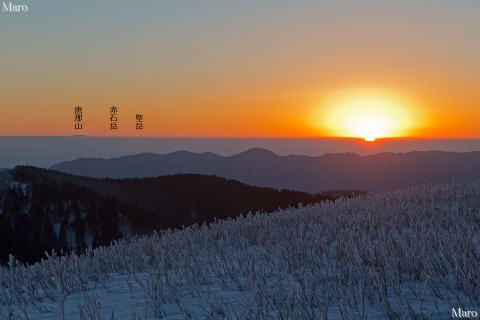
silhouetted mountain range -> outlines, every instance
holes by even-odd
[[[224,157],[213,153],[204,153],[200,154],[184,151],[175,152],[163,155],[146,153],[109,159],[83,158],[72,161],[60,163],[50,168],[69,173],[94,177],[126,178],[156,176],[181,173],[193,173],[219,176],[237,180],[251,185],[281,189],[283,188],[314,193],[324,190],[350,190],[357,189],[373,192],[432,182],[446,182],[454,180],[480,180],[480,152],[468,152],[464,153],[433,151],[416,151],[405,153],[382,153],[366,156],[362,156],[352,153],[331,154],[315,157],[297,155],[279,156],[267,150],[255,148],[233,156]]]
[[[12,170],[3,172],[0,176],[0,262],[6,263],[9,254],[15,255],[20,261],[29,262],[37,261],[43,257],[45,251],[55,250],[80,250],[107,244],[116,239],[151,233],[155,230],[179,228],[197,223],[211,222],[215,219],[233,218],[239,215],[258,211],[271,212],[280,208],[295,207],[300,203],[309,204],[327,200],[333,200],[339,196],[313,195],[301,192],[254,187],[232,180],[211,176],[187,174],[137,179],[98,179],[76,176],[50,170],[24,166],[19,166]]]

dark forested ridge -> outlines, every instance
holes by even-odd
[[[45,251],[58,250],[75,250],[80,251],[87,247],[94,247],[107,244],[113,240],[121,238],[129,238],[135,235],[147,234],[159,229],[174,228],[226,218],[257,211],[271,212],[277,209],[335,199],[335,195],[313,195],[301,192],[254,187],[236,181],[218,177],[193,174],[183,174],[151,178],[119,179],[98,179],[76,176],[45,169],[25,166],[20,166],[0,176],[0,262],[4,263],[11,253],[24,263],[41,260]]]

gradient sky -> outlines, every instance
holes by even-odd
[[[116,105],[119,110],[119,130],[113,133],[120,136],[274,137],[319,137],[333,135],[325,128],[324,118],[336,108],[331,96],[354,91],[391,92],[413,116],[413,124],[406,135],[418,137],[480,137],[480,0],[404,0],[400,1],[375,0],[288,1],[278,0],[252,1],[189,1],[177,0],[125,1],[121,0],[83,1],[36,0],[19,2],[29,5],[29,13],[0,13],[0,135],[112,135],[109,125],[109,106]],[[76,105],[83,106],[84,119],[82,132],[73,130],[73,112]],[[144,114],[144,131],[135,131],[135,113]]]

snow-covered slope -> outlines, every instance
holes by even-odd
[[[431,185],[278,212],[266,215],[256,215],[232,220],[218,221],[210,226],[196,226],[175,232],[163,232],[152,237],[136,239],[128,243],[122,241],[88,252],[83,256],[70,255],[60,257],[52,254],[50,258],[32,266],[17,265],[12,257],[9,267],[0,269],[0,319],[303,319],[447,319],[461,312],[480,312],[480,184],[456,183]]]

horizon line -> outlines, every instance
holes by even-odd
[[[373,144],[384,141],[409,140],[480,140],[480,137],[410,137],[390,137],[376,138],[375,141],[365,141],[365,138],[357,137],[322,136],[250,136],[174,136],[152,136],[106,135],[0,135],[0,138],[101,138],[124,139],[201,139],[236,139],[241,140],[268,139],[272,140],[283,139],[288,140],[302,139],[309,140],[349,140],[368,143],[369,144]]]

